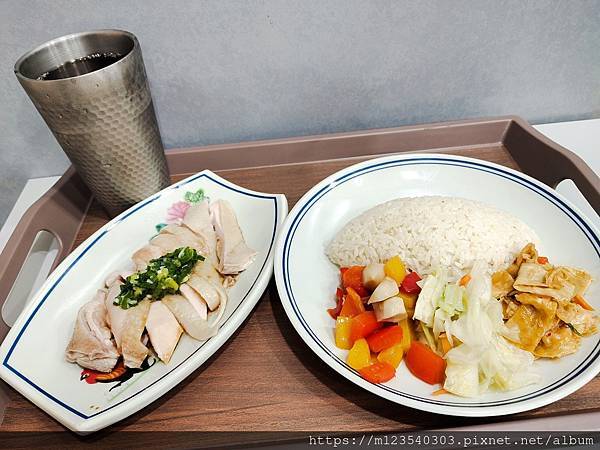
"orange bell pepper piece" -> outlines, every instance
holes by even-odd
[[[371,350],[375,353],[378,353],[384,350],[402,342],[403,333],[402,328],[396,325],[392,325],[381,329],[374,332],[367,337],[367,341]]]
[[[359,295],[361,297],[365,297],[369,295],[369,291],[365,288],[362,282],[362,273],[364,269],[364,266],[354,266],[347,268],[341,272],[342,276],[342,283],[343,287],[347,290],[350,288],[354,289]]]
[[[365,307],[359,295],[353,288],[349,287],[348,292],[344,300],[339,316],[349,317],[353,317],[359,315],[365,311]]]
[[[359,339],[364,338],[383,325],[377,321],[374,311],[366,311],[352,318],[350,337],[351,341],[354,342]]]
[[[446,364],[445,360],[434,352],[426,345],[417,341],[413,341],[410,348],[407,353],[405,359],[408,369],[418,378],[432,385],[444,382]]]

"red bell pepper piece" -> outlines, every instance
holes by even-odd
[[[336,291],[336,304],[335,308],[331,308],[327,309],[327,310],[330,315],[334,320],[337,319],[338,315],[339,315],[343,305],[344,295],[343,296],[343,291],[341,288],[337,288]]]
[[[421,288],[416,283],[422,279],[416,272],[411,272],[406,275],[401,285],[401,290],[408,294],[420,294]]]

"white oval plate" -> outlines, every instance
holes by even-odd
[[[402,363],[394,379],[384,384],[373,384],[365,380],[345,363],[346,352],[334,346],[334,323],[325,310],[334,306],[334,292],[339,282],[338,269],[329,261],[324,252],[326,245],[349,220],[373,206],[398,197],[437,195],[461,197],[481,201],[511,213],[531,226],[541,238],[540,252],[556,264],[586,268],[596,280],[600,277],[600,247],[598,229],[567,201],[547,186],[528,176],[502,166],[470,158],[431,154],[415,154],[374,159],[343,169],[319,183],[300,199],[289,214],[277,242],[275,257],[275,274],[278,290],[287,314],[297,331],[310,348],[332,368],[357,385],[388,400],[417,409],[443,414],[463,416],[489,416],[509,414],[536,408],[553,402],[577,390],[600,372],[600,337],[596,335],[582,339],[581,349],[575,354],[556,360],[535,361],[536,370],[544,377],[541,383],[506,393],[493,392],[471,399],[450,395],[432,396],[433,387],[412,376]],[[589,290],[589,302],[600,308],[598,281]]]
[[[0,377],[35,404],[74,432],[83,433],[96,431],[128,416],[160,397],[190,374],[222,346],[246,318],[262,295],[272,275],[274,243],[288,209],[285,195],[259,193],[238,186],[206,170],[173,185],[134,206],[105,225],[85,241],[58,266],[17,320],[0,348]],[[71,336],[78,309],[91,298],[109,273],[128,264],[131,254],[146,243],[156,232],[155,225],[165,222],[169,214],[176,220],[178,207],[171,207],[199,189],[212,199],[226,199],[232,204],[247,242],[258,254],[253,264],[239,276],[236,284],[229,291],[229,300],[218,334],[203,343],[183,335],[169,364],[157,362],[150,369],[136,374],[122,385],[110,390],[115,384],[88,384],[80,379],[81,367],[65,362],[64,351]]]

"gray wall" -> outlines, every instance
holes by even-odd
[[[210,0],[206,1],[125,0],[69,1],[0,0],[0,224],[28,178],[62,173],[69,164],[12,73],[12,64],[23,52],[51,38],[85,29],[120,28],[134,32],[141,41],[165,146],[174,147],[400,125],[490,115],[519,114],[534,123],[600,116],[600,3],[596,1],[430,1],[359,0],[245,1]]]

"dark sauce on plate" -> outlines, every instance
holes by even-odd
[[[74,77],[82,75],[96,71],[106,67],[120,60],[124,56],[110,51],[105,53],[96,53],[71,61],[65,63],[49,71],[44,73],[37,77],[38,80],[55,80]]]

